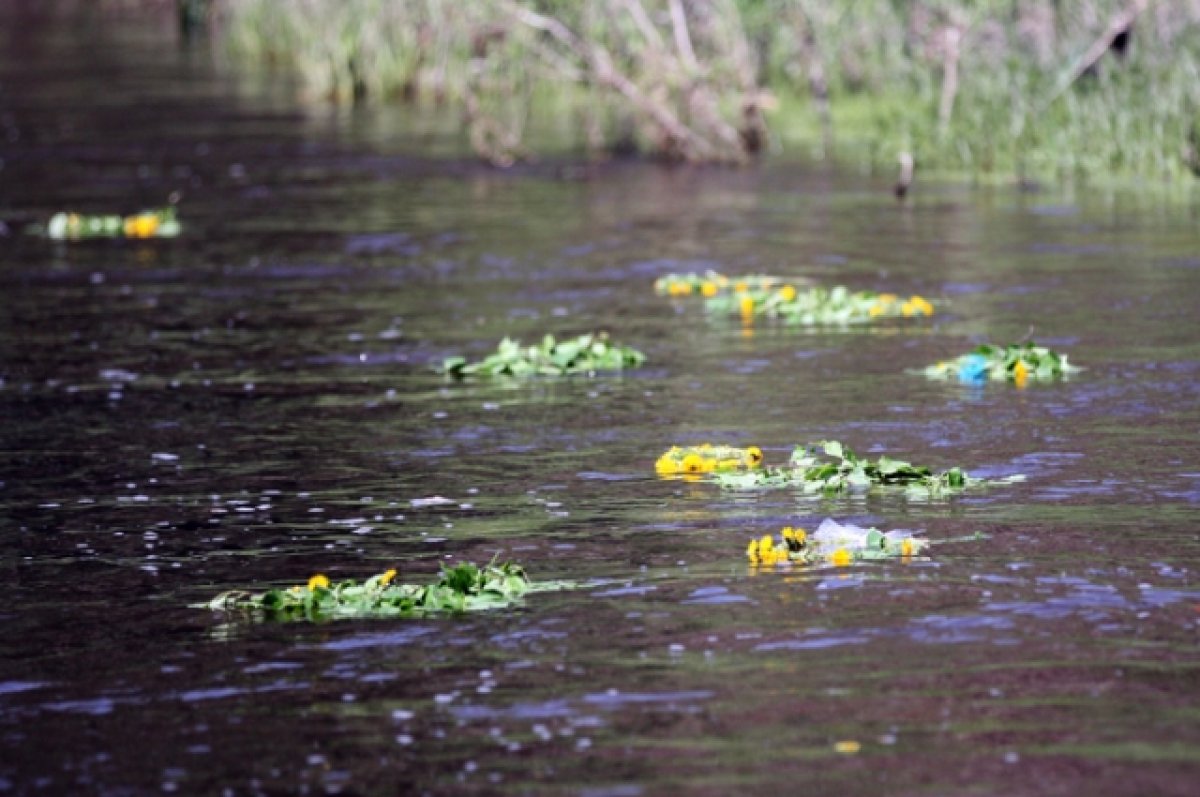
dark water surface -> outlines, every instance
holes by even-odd
[[[923,183],[912,202],[897,206],[879,182],[776,162],[739,172],[616,165],[583,172],[552,163],[495,173],[457,154],[458,139],[407,111],[304,110],[277,87],[266,91],[222,77],[203,48],[181,48],[152,20],[38,22],[25,4],[4,4],[0,65],[0,433],[0,540],[5,600],[0,612],[0,792],[26,794],[646,794],[1196,794],[1200,780],[1200,438],[1200,210],[1144,195],[1025,193]],[[227,588],[301,582],[315,571],[358,579],[392,566],[420,581],[448,560],[486,561],[499,551],[541,577],[600,582],[586,590],[532,596],[521,609],[453,620],[233,626],[189,606]],[[827,438],[977,475],[1027,474],[1029,481],[923,504],[894,494],[817,502],[786,492],[732,496],[710,485],[655,480],[651,463],[670,444],[708,441],[761,445],[776,463],[797,443]],[[945,309],[931,321],[809,332],[762,325],[748,332],[649,290],[658,274],[711,267],[730,273],[765,271],[930,297]],[[646,351],[649,366],[626,377],[450,385],[429,371],[446,354],[484,354],[501,338],[599,329]],[[793,523],[811,528],[824,517],[923,530],[935,541],[985,531],[986,541],[936,546],[931,561],[751,574],[742,557],[747,538]],[[1088,369],[1067,384],[972,389],[905,374],[984,340],[1013,341],[1029,329]],[[175,241],[51,243],[22,231],[60,209],[127,212],[160,203],[181,189],[184,235]],[[454,499],[443,507],[411,504],[434,494]]]

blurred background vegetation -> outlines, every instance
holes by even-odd
[[[347,102],[399,101],[459,108],[474,150],[493,163],[505,164],[546,150],[540,130],[563,130],[595,156],[637,152],[690,161],[739,162],[780,147],[890,170],[907,153],[922,168],[1024,178],[1125,176],[1157,181],[1192,180],[1200,171],[1200,0],[469,0],[214,0],[209,7],[221,39],[235,55],[295,70],[312,95]]]

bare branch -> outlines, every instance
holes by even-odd
[[[685,67],[691,75],[699,72],[699,67],[691,41],[684,9],[681,0],[670,0],[669,4],[675,43]]]
[[[1105,30],[1090,46],[1076,62],[1056,89],[1043,103],[1043,109],[1052,104],[1063,94],[1081,77],[1091,69],[1110,48],[1118,36],[1129,31],[1137,17],[1149,6],[1151,0],[1130,0],[1130,4],[1122,11],[1114,16]]]

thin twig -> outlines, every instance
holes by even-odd
[[[692,45],[685,13],[681,0],[670,0],[669,6],[675,43],[684,65],[690,74],[695,74],[699,72],[699,65]]]

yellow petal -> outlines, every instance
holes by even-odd
[[[308,580],[308,590],[313,591],[319,587],[322,588],[327,588],[331,585],[329,580],[324,574],[315,574]]]
[[[852,556],[849,551],[843,548],[839,548],[830,555],[830,562],[835,566],[841,567],[848,566],[852,560]]]

